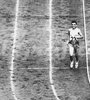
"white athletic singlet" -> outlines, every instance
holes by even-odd
[[[78,28],[72,29],[74,28],[70,28],[69,31],[70,35],[70,41],[72,38],[71,37],[75,37],[81,35],[82,36],[81,30]]]

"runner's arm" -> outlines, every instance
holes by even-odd
[[[78,34],[76,37],[78,39],[83,39],[83,33],[82,35],[80,28]]]
[[[68,46],[70,35],[70,31],[68,30],[66,34],[67,34],[67,38],[66,43]]]
[[[81,39],[83,39],[83,35],[81,31],[80,29],[78,34],[80,35]]]
[[[69,29],[67,33],[66,33],[69,39],[70,37],[70,32]]]

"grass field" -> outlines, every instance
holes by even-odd
[[[56,100],[56,99],[52,90],[50,82],[49,63],[50,65],[49,58],[49,39],[50,35],[49,24],[49,0],[19,0],[19,10],[17,24],[16,40],[15,49],[14,64],[13,75],[13,83],[15,91],[14,91],[17,98],[17,100]],[[85,38],[81,40],[80,41],[80,48],[79,55],[80,53],[79,69],[75,70],[76,69],[72,70],[69,68],[69,56],[68,45],[67,47],[66,42],[68,39],[66,33],[68,28],[70,27],[70,23],[73,19],[77,20],[78,24],[78,26],[81,30],[83,35],[85,37],[84,28],[83,17],[83,13],[82,0],[52,0],[52,63],[53,67],[52,78],[54,82],[53,84],[58,97],[61,100],[90,100],[90,88],[87,76],[86,63],[86,59]],[[13,38],[12,34],[14,33],[15,23],[15,13],[16,2],[13,0],[0,0],[0,54],[0,100],[14,100],[13,94],[11,89],[10,78],[10,70],[11,62],[12,56],[11,58],[13,42]],[[89,41],[90,37],[89,33],[90,31],[90,23],[89,19],[90,15],[90,2],[89,0],[85,0],[86,22],[87,41],[88,43],[88,52],[90,52],[89,49],[90,45]],[[88,54],[89,60],[90,58]]]

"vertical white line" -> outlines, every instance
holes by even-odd
[[[50,60],[49,58],[50,62],[50,71],[49,69],[50,73],[50,83],[53,84],[52,75],[52,0],[50,0],[49,5],[49,33],[50,31],[49,40],[49,50],[50,50],[49,54]]]
[[[57,100],[60,100],[57,95],[56,91],[55,90],[54,83],[52,77],[53,70],[52,61],[52,0],[49,0],[49,34],[50,32],[49,41],[49,48],[50,52],[49,50],[49,55],[50,59],[49,57],[50,65],[49,69],[50,67],[49,71],[49,74],[51,87],[55,97],[56,97]]]
[[[16,7],[15,16],[15,20],[14,29],[14,33],[12,34],[13,36],[13,41],[12,54],[11,65],[10,69],[11,71],[10,75],[11,73],[10,77],[11,87],[14,99],[17,100],[18,100],[15,94],[15,88],[13,82],[13,78],[14,74],[13,76],[14,63],[14,59],[15,49],[16,39],[17,29],[18,21],[17,23],[18,19],[18,13],[19,9],[18,11],[19,7],[19,0],[17,0],[16,3]]]
[[[90,77],[89,72],[88,59],[88,55],[87,42],[87,37],[86,28],[86,24],[85,11],[85,1],[83,0],[83,11],[84,23],[84,27],[85,39],[86,51],[86,62],[87,66],[86,64],[87,68],[87,73],[89,82],[90,84]]]

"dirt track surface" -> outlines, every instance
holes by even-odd
[[[16,42],[15,55],[14,66],[13,75],[14,75],[13,79],[13,83],[17,100],[56,100],[56,99],[51,88],[51,86],[49,76],[49,35],[50,35],[48,27],[49,27],[49,0],[20,0],[19,9],[18,19],[17,21],[18,25],[17,27],[18,29],[16,35]],[[67,32],[67,30],[70,26],[70,24],[71,20],[76,19],[78,23],[78,25],[82,32],[85,37],[83,23],[82,0],[53,0],[52,5],[52,46],[53,68],[52,77],[54,81],[55,90],[60,100],[90,100],[90,88],[87,77],[86,64],[85,44],[85,40],[80,41],[80,56],[79,69],[77,70],[71,70],[69,67],[69,61],[68,48],[66,44],[67,37],[65,33]],[[14,100],[11,89],[10,80],[10,72],[12,47],[13,40],[12,35],[14,33],[15,17],[15,8],[16,2],[13,0],[0,0],[0,54],[0,100]],[[87,35],[88,39],[88,46],[89,48],[89,44],[90,34],[89,36],[90,28],[90,23],[89,19],[90,15],[90,2],[89,0],[85,0],[86,14]]]
[[[90,85],[88,84],[87,73],[85,69],[74,69],[68,70],[68,68],[66,72],[66,70],[64,70],[58,69],[60,70],[55,70],[53,74],[54,74],[53,78],[55,83],[54,82],[56,90],[59,98],[62,100],[89,100],[90,98]]]
[[[12,45],[12,40],[13,42],[12,38],[12,34],[14,31],[14,25],[15,15],[15,11],[14,7],[15,9],[15,3],[17,3],[13,0],[0,0],[0,100],[14,100],[12,94],[10,82],[10,63],[11,59]]]

